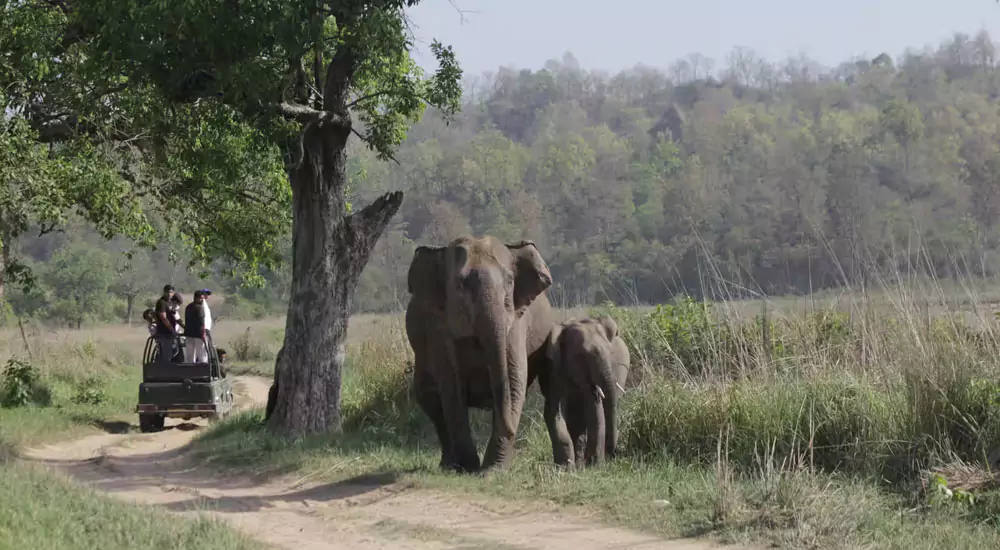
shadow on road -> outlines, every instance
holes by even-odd
[[[167,503],[162,505],[166,509],[179,512],[208,510],[226,513],[239,513],[256,511],[266,508],[276,507],[280,503],[303,503],[314,502],[320,504],[328,504],[337,501],[344,501],[376,492],[379,498],[365,500],[366,504],[390,497],[398,491],[381,491],[397,482],[403,472],[386,472],[368,474],[332,483],[315,486],[300,490],[283,492],[271,495],[228,495],[216,497],[202,495],[186,500]]]
[[[116,421],[94,420],[91,424],[110,434],[126,434],[138,427],[126,421]]]

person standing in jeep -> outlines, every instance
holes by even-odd
[[[169,362],[174,357],[174,342],[176,338],[177,332],[174,326],[174,320],[171,316],[171,300],[175,294],[175,290],[173,285],[168,284],[163,287],[163,293],[156,303],[155,308],[156,333],[155,335],[160,351],[159,357]]]
[[[204,290],[199,290],[194,293],[194,299],[185,309],[184,334],[186,338],[185,353],[185,363],[203,363],[209,360],[207,349],[208,330],[209,324],[205,303]]]

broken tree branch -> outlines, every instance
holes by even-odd
[[[351,215],[346,218],[347,237],[351,249],[367,254],[373,249],[377,241],[400,208],[403,200],[403,191],[395,191],[383,195],[361,210]]]

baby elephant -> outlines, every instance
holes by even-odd
[[[577,466],[600,464],[606,454],[609,459],[614,457],[617,443],[617,402],[623,391],[630,364],[630,356],[627,346],[618,334],[618,326],[610,316],[568,321],[554,327],[548,337],[546,352],[550,363],[548,386],[549,394],[545,396],[545,417],[553,447],[553,458],[557,464],[569,466],[572,460]]]

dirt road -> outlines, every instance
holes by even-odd
[[[594,519],[564,516],[525,507],[418,490],[389,479],[367,478],[332,484],[317,484],[293,477],[263,480],[225,474],[186,459],[184,447],[205,424],[201,422],[168,421],[168,430],[153,434],[103,434],[25,451],[24,459],[66,471],[77,480],[121,498],[163,507],[179,514],[211,513],[231,522],[250,535],[277,548],[301,550],[322,549],[550,549],[554,550],[631,549],[706,550],[717,547],[700,541],[667,541],[648,535],[602,526]],[[269,380],[252,377],[235,377],[238,408],[266,400]]]

